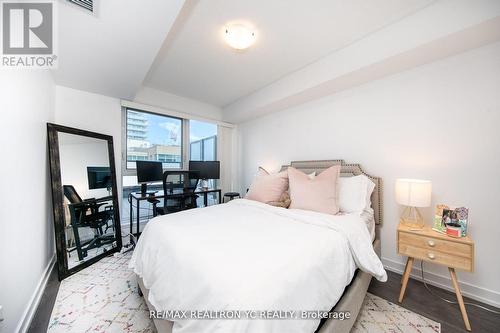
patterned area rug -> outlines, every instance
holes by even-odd
[[[150,332],[155,332],[153,322],[149,319],[147,307],[143,298],[138,295],[135,274],[127,267],[132,253],[122,255],[106,257],[97,263],[69,277],[61,282],[56,300],[49,324],[48,332],[68,332],[77,333],[90,332],[94,333],[103,332],[125,332],[129,333]]]
[[[372,294],[367,293],[359,315],[350,333],[381,332],[394,333],[398,332],[405,333],[440,333],[440,324],[423,316],[417,314],[397,305]]]
[[[63,332],[68,333],[98,333],[102,332],[151,333],[156,331],[153,323],[148,316],[148,310],[143,298],[138,295],[136,282],[134,273],[127,267],[131,254],[108,257],[70,277],[62,281],[59,290],[49,324],[48,332],[53,333]],[[381,332],[394,333],[420,332],[421,333],[440,332],[440,324],[378,297],[368,293],[359,316],[351,332],[358,333],[366,332],[375,333]]]

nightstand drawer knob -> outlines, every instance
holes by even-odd
[[[431,240],[428,240],[428,244],[430,247],[434,247],[435,246],[435,242]]]
[[[428,257],[429,259],[434,260],[435,259],[435,255],[432,253],[428,253]]]

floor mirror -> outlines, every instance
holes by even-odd
[[[122,244],[120,225],[113,142],[112,136],[82,130],[49,123],[47,124],[51,181],[58,271],[59,281],[113,253],[120,251]]]

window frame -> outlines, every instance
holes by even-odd
[[[122,125],[121,129],[122,143],[121,155],[122,176],[136,176],[137,172],[135,168],[128,168],[128,158],[127,151],[128,153],[127,126],[127,116],[128,110],[169,118],[176,119],[181,121],[181,159],[179,168],[163,168],[163,161],[162,166],[163,171],[172,171],[185,170],[188,164],[189,156],[189,119],[168,115],[170,114],[165,114],[142,110],[137,108],[122,106]],[[186,145],[186,137],[188,141]]]

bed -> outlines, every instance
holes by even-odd
[[[291,166],[306,173],[319,172],[333,165],[341,165],[341,177],[347,177],[364,174],[370,178],[376,185],[371,197],[373,212],[363,216],[352,214],[337,216],[298,210],[289,210],[243,199],[234,200],[227,204],[182,212],[154,219],[148,223],[135,250],[130,264],[137,275],[138,283],[150,310],[173,310],[159,313],[154,321],[158,332],[188,333],[203,332],[349,332],[358,314],[372,276],[380,280],[386,279],[386,274],[379,259],[380,247],[378,228],[382,221],[381,196],[382,186],[381,179],[365,174],[358,164],[347,164],[340,160],[291,162]],[[342,320],[318,318],[313,310],[327,311],[350,311],[350,318]],[[305,314],[314,316],[305,320],[298,319]],[[192,319],[193,315],[204,318],[212,318],[207,320]],[[247,317],[233,319],[246,313]],[[370,234],[370,222],[374,231]]]

